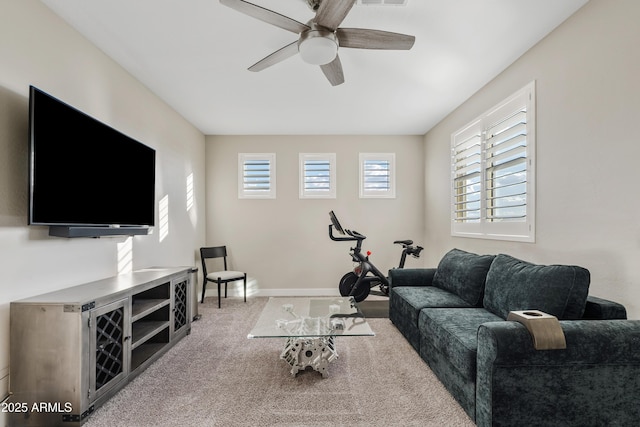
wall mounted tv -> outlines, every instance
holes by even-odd
[[[125,135],[33,86],[30,86],[29,113],[29,224],[50,226],[50,235],[65,237],[96,237],[108,235],[122,235],[147,234],[155,219],[155,150]]]

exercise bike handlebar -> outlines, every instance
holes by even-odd
[[[363,235],[354,230],[346,230],[347,233],[352,236],[357,240],[362,240],[366,239],[366,236]]]
[[[333,235],[333,226],[331,223],[329,226],[329,237],[334,241],[361,241],[367,238],[363,235],[357,232],[357,231],[345,229],[345,233],[350,236],[348,237],[337,237]]]

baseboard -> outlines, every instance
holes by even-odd
[[[301,296],[305,297],[316,296],[340,296],[339,290],[336,286],[335,288],[313,288],[291,289],[257,289],[254,295],[262,297],[272,297]]]
[[[247,277],[247,297],[253,296],[264,297],[277,297],[300,296],[304,297],[321,296],[340,296],[339,290],[337,285],[333,287],[323,288],[279,288],[275,289],[267,288],[260,288],[257,280],[252,277]],[[227,296],[234,297],[243,296],[243,283],[240,279],[239,281],[229,282],[227,292]],[[217,297],[217,287],[216,283],[208,282],[206,292],[206,297]],[[202,283],[198,282],[195,287],[199,300],[202,290]],[[224,296],[224,286],[221,290]]]
[[[260,297],[291,297],[300,296],[304,297],[321,296],[340,296],[338,288],[293,288],[271,289],[258,289],[247,287],[247,297],[255,296]],[[228,297],[243,297],[243,290],[241,285],[239,286],[229,286],[228,291]],[[213,297],[217,296],[217,290],[214,283],[207,286],[206,297]]]

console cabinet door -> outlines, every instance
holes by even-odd
[[[129,370],[129,348],[131,339],[130,326],[129,299],[126,298],[92,310],[90,316],[90,338],[89,401],[94,402],[116,385],[127,377]]]
[[[190,317],[190,291],[191,293],[189,276],[184,276],[173,280],[172,284],[173,288],[173,300],[172,302],[173,306],[172,310],[173,314],[172,329],[172,339],[177,334],[183,331],[186,327],[190,326],[189,315]]]

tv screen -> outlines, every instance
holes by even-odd
[[[29,224],[63,226],[153,226],[155,202],[155,150],[129,137],[36,88],[31,85],[29,105]]]

